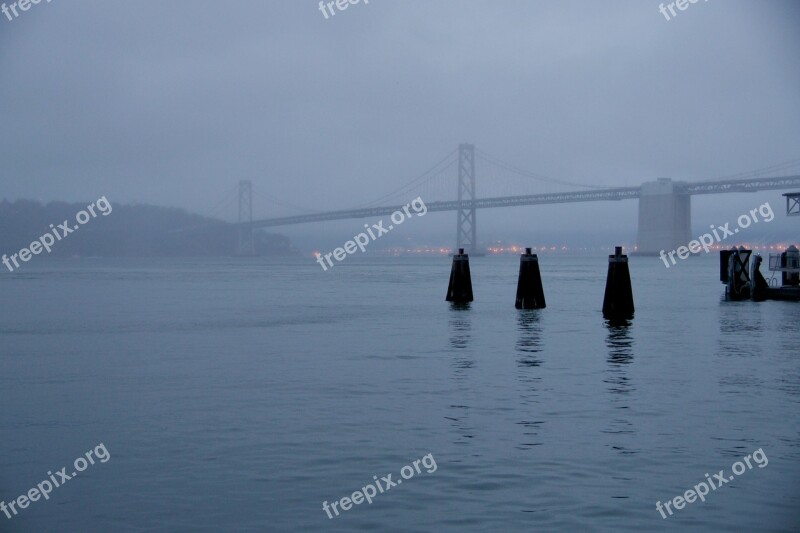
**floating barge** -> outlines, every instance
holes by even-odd
[[[787,250],[780,254],[769,254],[768,268],[771,273],[781,272],[781,287],[777,286],[775,274],[767,281],[759,271],[763,258],[757,254],[751,262],[752,251],[741,247],[720,251],[720,280],[726,287],[725,291],[726,299],[735,301],[750,299],[754,301],[779,300],[800,301],[800,250],[792,244]],[[783,194],[786,198],[786,216],[800,216],[800,192]]]
[[[752,251],[743,247],[720,251],[720,280],[726,287],[725,291],[726,299],[736,301],[752,299],[753,301],[780,300],[800,301],[800,250],[793,245],[781,254],[769,254],[769,272],[781,272],[781,286],[777,287],[777,279],[773,277],[768,281],[761,273],[760,269],[763,259],[759,254],[751,260]]]

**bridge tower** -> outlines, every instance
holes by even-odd
[[[643,183],[639,200],[638,222],[637,255],[657,255],[663,250],[667,253],[681,246],[687,246],[692,239],[691,232],[691,196],[688,191],[688,184],[684,182],[674,182],[668,178],[660,178],[656,181]]]
[[[458,202],[457,225],[457,249],[464,248],[467,254],[477,254],[476,221],[476,209],[474,203],[476,196],[475,153],[473,144],[460,144],[459,149],[458,174]]]
[[[249,180],[240,180],[239,185],[238,235],[237,255],[244,256],[250,256],[255,255],[255,251],[253,234],[252,195],[252,182]]]

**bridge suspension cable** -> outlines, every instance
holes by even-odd
[[[383,202],[406,195],[412,190],[423,186],[431,182],[443,174],[445,171],[454,166],[457,160],[456,154],[458,150],[453,150],[433,166],[406,184],[384,195],[369,202],[352,207],[355,209],[374,206]],[[407,201],[404,198],[400,201]]]
[[[770,174],[783,171],[787,171],[790,169],[800,167],[800,158],[796,158],[791,160],[759,169],[739,173],[725,176],[709,178],[697,181],[701,182],[716,181],[731,179],[742,179],[759,176],[765,174]]]
[[[238,186],[234,186],[229,188],[228,192],[215,205],[201,213],[204,216],[211,218],[217,218],[218,215],[221,215],[223,219],[226,218],[230,211],[234,200],[238,193]]]
[[[519,175],[525,177],[538,181],[577,187],[595,189],[604,189],[609,187],[601,185],[592,185],[557,179],[524,170],[517,167],[481,150],[476,148],[477,157],[488,163],[492,164]]]

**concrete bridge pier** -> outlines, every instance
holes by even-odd
[[[681,246],[686,246],[692,240],[691,231],[691,196],[688,192],[688,184],[684,182],[674,182],[668,178],[660,178],[656,181],[644,183],[641,188],[641,194],[639,200],[637,251],[637,255],[657,255],[663,250],[667,252],[674,250]]]

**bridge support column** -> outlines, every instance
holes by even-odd
[[[687,184],[683,182],[675,182],[667,178],[660,178],[656,181],[644,183],[641,188],[641,195],[639,201],[638,222],[637,255],[658,255],[663,249],[666,253],[681,246],[686,246],[692,240],[691,231],[691,196],[687,190]]]
[[[476,185],[475,167],[474,144],[460,144],[459,149],[458,180],[458,201],[459,205],[457,216],[457,248],[466,250],[466,254],[477,253],[476,222],[476,209],[474,205]]]
[[[252,182],[248,180],[241,180],[239,183],[239,209],[238,232],[238,239],[236,253],[242,256],[250,256],[255,255],[255,250],[253,234],[252,199]]]

